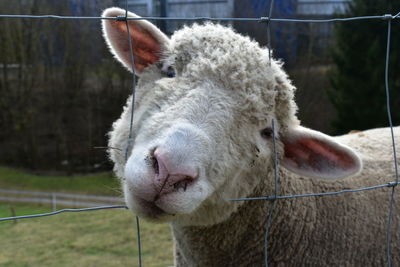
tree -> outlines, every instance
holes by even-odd
[[[332,50],[332,54],[335,70],[331,72],[330,78],[333,89],[329,91],[330,98],[337,110],[338,117],[333,125],[340,134],[352,130],[361,130],[378,127],[383,127],[388,125],[386,106],[385,81],[384,77],[388,22],[384,20],[363,20],[354,22],[339,23],[335,25],[336,44]],[[397,126],[400,122],[400,79],[400,19],[392,19],[390,60],[389,65],[389,85],[390,91],[393,123]],[[345,16],[349,17],[390,14],[395,15],[400,11],[400,0],[353,0],[350,4]]]
[[[100,21],[31,19],[11,19],[1,18],[0,24],[0,164],[39,170],[51,170],[64,171],[70,174],[77,172],[87,172],[110,168],[105,151],[92,148],[98,146],[106,146],[107,142],[106,134],[109,130],[113,121],[118,117],[130,91],[132,77],[110,55],[100,33]],[[72,0],[64,1],[42,0],[20,0],[11,2],[0,0],[0,9],[2,14],[48,14],[78,16],[99,15],[104,8],[112,5],[112,0],[88,1]]]

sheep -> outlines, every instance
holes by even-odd
[[[294,98],[295,88],[283,69],[281,62],[268,56],[268,50],[250,39],[239,34],[229,27],[208,23],[186,26],[176,32],[169,38],[147,20],[128,20],[134,60],[132,64],[125,20],[102,20],[103,36],[112,54],[126,68],[138,75],[131,144],[129,138],[132,104],[130,96],[119,120],[115,121],[109,134],[109,146],[128,150],[127,161],[124,153],[114,149],[109,150],[110,159],[114,162],[114,171],[120,179],[127,205],[133,213],[145,219],[159,223],[171,223],[175,246],[175,266],[263,266],[267,215],[273,201],[230,201],[237,198],[274,195],[274,142],[279,163],[280,194],[285,195],[320,192],[328,192],[387,183],[394,180],[393,162],[389,129],[382,128],[336,137],[332,137],[301,126],[296,114],[297,108]],[[382,266],[386,261],[386,229],[389,200],[389,188],[381,188],[369,191],[333,196],[277,200],[269,230],[268,261],[271,266]],[[393,265],[400,265],[399,239],[397,234],[392,234]],[[117,7],[104,10],[103,17],[125,16],[125,11]],[[399,213],[395,211],[393,233],[398,233]],[[395,135],[400,135],[400,127],[394,127]],[[139,17],[129,12],[129,17]]]

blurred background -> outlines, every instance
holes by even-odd
[[[19,167],[41,171],[55,171],[70,174],[109,170],[111,167],[104,150],[93,148],[107,145],[106,135],[112,123],[119,115],[130,90],[131,77],[110,55],[102,39],[99,20],[10,19],[3,18],[0,23],[0,165]],[[387,22],[374,20],[342,23],[293,23],[271,22],[271,43],[275,57],[282,59],[297,88],[297,102],[300,108],[299,116],[304,125],[331,134],[341,134],[353,130],[360,130],[387,125],[384,94],[384,65],[386,44]],[[254,0],[129,0],[128,9],[143,16],[188,17],[257,17],[268,16],[270,1]],[[321,19],[344,16],[395,14],[400,10],[400,2],[392,0],[373,1],[369,0],[286,0],[275,1],[272,16],[282,18]],[[125,1],[69,0],[58,1],[44,0],[22,0],[10,1],[0,0],[1,14],[52,14],[68,16],[98,16],[104,8],[111,6],[125,7]],[[399,105],[399,86],[400,42],[399,20],[394,20],[392,30],[392,45],[390,67],[390,84],[393,108]],[[251,36],[263,45],[267,45],[267,24],[255,22],[229,22],[238,32]],[[184,22],[157,21],[158,26],[169,35],[181,27]],[[394,120],[398,125],[400,112],[394,110]]]
[[[95,148],[107,146],[107,133],[120,114],[130,92],[132,77],[108,52],[102,37],[99,20],[71,20],[0,18],[0,217],[30,214],[57,210],[61,207],[85,207],[123,203],[117,179],[111,173],[112,168],[104,149]],[[333,135],[344,134],[350,131],[387,126],[384,71],[388,22],[383,20],[363,20],[343,23],[297,23],[271,22],[271,45],[274,56],[285,63],[284,67],[298,89],[296,95],[299,111],[298,115],[304,125]],[[133,217],[128,211],[112,210],[87,214],[66,214],[32,220],[0,223],[0,266],[133,266],[137,256]],[[180,17],[264,17],[269,15],[270,0],[128,0],[129,10],[143,16]],[[321,19],[390,14],[394,15],[400,12],[400,0],[275,0],[272,17],[280,18]],[[125,0],[0,0],[0,14],[11,14],[81,16],[99,16],[104,9],[111,6],[125,7]],[[167,225],[155,225],[143,222],[142,227],[144,266],[172,266],[172,239]],[[389,85],[394,126],[400,123],[400,18],[392,21],[392,35],[389,66]],[[264,46],[268,44],[266,23],[240,21],[227,23],[237,31],[254,39]],[[153,21],[169,36],[185,22]]]

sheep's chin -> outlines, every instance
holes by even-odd
[[[196,184],[186,191],[181,190],[179,191],[159,196],[153,200],[149,201],[139,195],[132,194],[126,192],[128,191],[126,186],[124,186],[126,204],[131,211],[136,215],[147,220],[155,222],[170,222],[179,220],[183,217],[190,217],[208,196],[203,187]]]
[[[133,214],[139,217],[149,221],[156,222],[168,222],[172,220],[174,216],[174,214],[170,214],[166,212],[155,204],[154,202],[147,201],[143,199],[135,197],[131,195],[127,194],[125,194],[125,200],[128,207]]]

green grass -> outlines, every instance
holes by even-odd
[[[14,221],[0,222],[0,267],[47,266],[137,266],[137,253],[135,217],[128,211],[123,209],[73,213],[64,213],[52,216]],[[68,192],[103,195],[119,195],[119,181],[109,173],[103,173],[80,176],[40,176],[9,168],[0,167],[0,188],[43,191]],[[141,220],[141,233],[143,252],[143,266],[169,266],[173,264],[172,247],[172,239],[168,224],[152,224]],[[23,215],[50,212],[50,207],[42,206],[0,203],[0,218],[16,215]]]
[[[24,205],[18,204],[19,205],[10,204],[0,203],[0,218],[14,216],[13,211],[15,212],[15,216],[19,216],[24,215],[49,212],[49,207],[37,205],[35,206]]]
[[[0,188],[11,189],[46,191],[63,192],[71,192],[98,195],[110,195],[119,196],[120,192],[118,179],[114,177],[111,173],[107,172],[88,175],[74,176],[41,176],[32,174],[19,170],[4,167],[0,167]]]
[[[75,213],[65,213],[53,216],[31,219],[25,219],[15,222],[0,222],[0,267],[43,266],[137,266],[137,248],[134,216],[128,210],[102,210],[98,211]],[[151,224],[141,220],[141,234],[143,250],[143,265],[153,267],[173,265],[172,246],[172,241],[168,224]],[[16,215],[30,214],[51,211],[45,207],[21,205],[13,205]],[[0,217],[10,216],[11,212],[9,204],[0,204]]]

